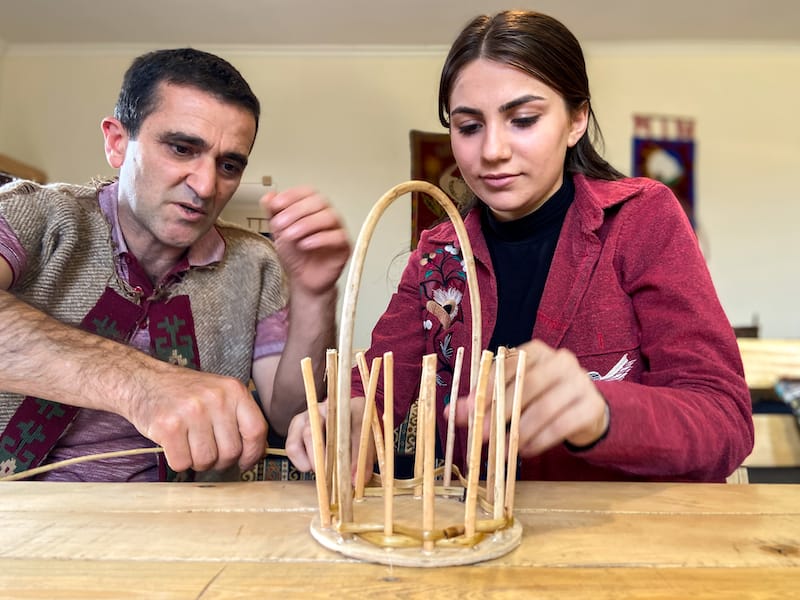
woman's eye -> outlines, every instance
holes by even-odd
[[[467,136],[476,133],[480,128],[480,124],[473,123],[458,126],[458,130],[459,134]]]
[[[512,123],[516,126],[521,128],[525,128],[529,127],[533,125],[538,121],[539,117],[537,114],[536,116],[524,117],[519,117],[512,119]]]

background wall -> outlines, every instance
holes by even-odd
[[[593,92],[593,103],[605,135],[607,158],[624,172],[630,172],[634,113],[682,115],[696,121],[696,206],[700,240],[725,310],[733,324],[749,324],[756,314],[764,337],[800,337],[795,225],[800,221],[800,204],[789,176],[800,162],[800,123],[791,108],[800,90],[800,45],[759,46],[710,44],[601,44],[585,46]],[[409,178],[409,129],[441,131],[436,114],[436,90],[445,48],[406,50],[339,49],[282,51],[273,48],[204,48],[230,59],[244,74],[263,103],[263,117],[241,195],[228,208],[224,216],[246,224],[246,216],[258,216],[255,199],[262,175],[271,175],[277,189],[309,182],[329,196],[343,217],[354,240],[372,204],[392,186]],[[122,75],[133,57],[150,48],[10,46],[0,58],[0,152],[44,169],[52,181],[84,181],[97,174],[112,174],[103,157],[99,120],[112,110]],[[380,223],[371,244],[359,298],[354,345],[367,346],[370,329],[385,306],[406,260],[410,230],[410,202],[405,198],[394,205]]]

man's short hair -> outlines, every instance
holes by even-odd
[[[115,108],[114,115],[122,124],[132,139],[136,138],[142,123],[157,107],[159,100],[157,91],[159,84],[164,83],[193,87],[216,97],[221,101],[245,108],[254,116],[257,131],[260,112],[260,103],[239,71],[225,60],[213,54],[191,48],[179,48],[153,51],[137,57],[126,72]]]

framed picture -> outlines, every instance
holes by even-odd
[[[458,205],[469,197],[470,192],[461,176],[452,154],[449,133],[435,133],[411,130],[410,135],[411,167],[411,178],[429,182],[439,187]],[[436,201],[422,193],[412,192],[411,250],[417,246],[421,232],[445,218],[445,212]]]
[[[694,143],[690,141],[648,139],[634,138],[633,147],[634,164],[633,175],[648,177],[660,181],[672,189],[693,224],[694,224]]]
[[[632,174],[657,180],[669,186],[683,207],[693,226],[695,226],[695,145],[693,137],[695,124],[693,119],[685,117],[675,117],[664,115],[634,115],[634,133],[632,154],[633,162]]]

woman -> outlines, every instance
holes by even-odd
[[[734,334],[720,305],[691,226],[671,190],[655,180],[625,178],[597,154],[589,133],[599,133],[590,102],[589,86],[580,42],[558,21],[540,13],[509,11],[472,20],[454,42],[442,70],[439,95],[440,119],[450,131],[452,148],[459,170],[475,197],[472,206],[465,207],[465,222],[475,257],[482,303],[483,344],[494,352],[499,346],[524,348],[528,355],[520,430],[520,477],[527,479],[724,481],[752,450],[753,436],[750,399]],[[374,330],[367,359],[393,351],[396,423],[404,418],[417,395],[423,354],[437,353],[438,432],[444,433],[456,347],[465,346],[464,365],[470,364],[470,307],[457,239],[449,221],[424,233],[404,272],[398,289]],[[301,439],[305,418],[294,423],[287,448],[298,467],[311,467]],[[456,463],[464,465],[469,400],[458,404]],[[353,377],[353,396],[364,396],[358,376]],[[469,394],[465,375],[459,394]]]

